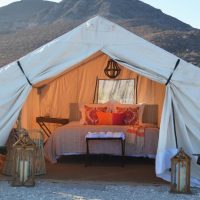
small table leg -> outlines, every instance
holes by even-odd
[[[86,137],[86,157],[85,166],[86,168],[89,164],[89,141]]]
[[[45,124],[44,122],[38,122],[39,125],[46,135],[48,138],[51,134],[51,131],[49,129]]]
[[[122,167],[124,167],[124,163],[125,153],[125,140],[122,139],[121,142],[122,156],[121,155],[122,159]]]

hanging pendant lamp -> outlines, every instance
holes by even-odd
[[[104,72],[106,75],[107,76],[110,78],[115,78],[120,74],[121,70],[117,63],[118,62],[113,61],[115,60],[110,59],[107,64],[106,69],[105,67]]]

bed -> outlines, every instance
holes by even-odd
[[[142,116],[142,121],[145,122],[142,126],[137,127],[128,125],[86,125],[80,124],[80,115],[79,108],[77,104],[70,104],[70,115],[69,113],[70,122],[63,126],[57,128],[48,139],[46,143],[44,148],[45,154],[46,159],[53,163],[56,163],[58,158],[63,155],[73,155],[86,154],[86,145],[85,136],[90,132],[123,132],[126,138],[125,145],[125,155],[130,156],[145,157],[154,158],[156,154],[159,134],[159,128],[155,125],[157,122],[157,112],[158,108],[157,105],[145,105]],[[96,154],[102,154],[121,155],[121,146],[116,143],[120,141],[93,141],[90,145],[90,152]],[[144,131],[142,135],[140,134],[141,130]]]

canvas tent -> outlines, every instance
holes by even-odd
[[[102,56],[108,56],[115,60],[120,64],[140,75],[158,83],[164,85],[170,80],[166,86],[166,90],[160,127],[160,132],[158,148],[156,159],[156,175],[164,179],[170,180],[170,159],[177,151],[177,147],[175,139],[175,129],[177,134],[178,147],[183,147],[192,159],[192,167],[191,171],[192,179],[192,183],[200,186],[200,168],[196,163],[196,158],[191,154],[196,153],[200,153],[200,138],[199,134],[200,126],[200,106],[199,102],[200,96],[200,68],[188,63],[181,59],[179,63],[177,62],[179,58],[152,44],[117,25],[101,17],[96,17],[79,26],[73,30],[19,59],[22,69],[23,67],[24,74],[16,61],[0,69],[0,146],[5,145],[7,139],[10,131],[14,124],[23,105],[30,94],[34,96],[33,87],[40,87],[65,73],[74,69],[82,63],[87,62],[87,59],[93,58],[102,59]],[[89,68],[95,70],[95,64]],[[174,70],[176,63],[178,64],[176,70]],[[57,87],[55,81],[53,87]],[[108,57],[104,57],[104,62]],[[168,79],[172,73],[171,79]],[[70,80],[68,84],[70,88]],[[31,121],[31,117],[27,120]]]

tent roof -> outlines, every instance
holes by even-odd
[[[155,69],[155,67],[164,74],[166,78],[169,77],[173,69],[178,58],[170,53],[143,39],[120,26],[100,16],[97,16],[80,25],[74,29],[48,43],[19,59],[23,69],[26,75],[33,85],[41,86],[40,82],[47,82],[46,78],[42,77],[37,79],[37,81],[31,81],[30,78],[36,76],[39,65],[41,71],[53,66],[57,67],[60,66],[63,70],[57,70],[57,73],[47,78],[51,81],[64,72],[68,71],[70,67],[75,67],[82,63],[84,60],[89,58],[100,51],[115,59],[121,60],[123,65],[126,63],[126,68],[129,65],[137,67],[139,74],[140,68],[144,68],[151,73],[151,68]],[[9,66],[16,65],[16,61],[4,67],[8,68]],[[161,81],[165,84],[166,80]]]
[[[72,30],[37,49],[34,51],[19,59],[26,74],[29,77],[35,76],[35,70],[38,70],[37,66],[40,66],[41,70],[46,69],[46,67],[65,65],[67,69],[78,64],[92,55],[100,51],[114,58],[121,60],[125,63],[135,66],[139,69],[144,67],[148,71],[156,67],[164,73],[168,77],[173,69],[178,58],[178,57],[170,53],[132,33],[118,25],[100,16],[96,16]],[[80,54],[79,59],[73,59],[73,54]],[[36,81],[32,81],[34,85]],[[41,82],[38,79],[37,82]]]

